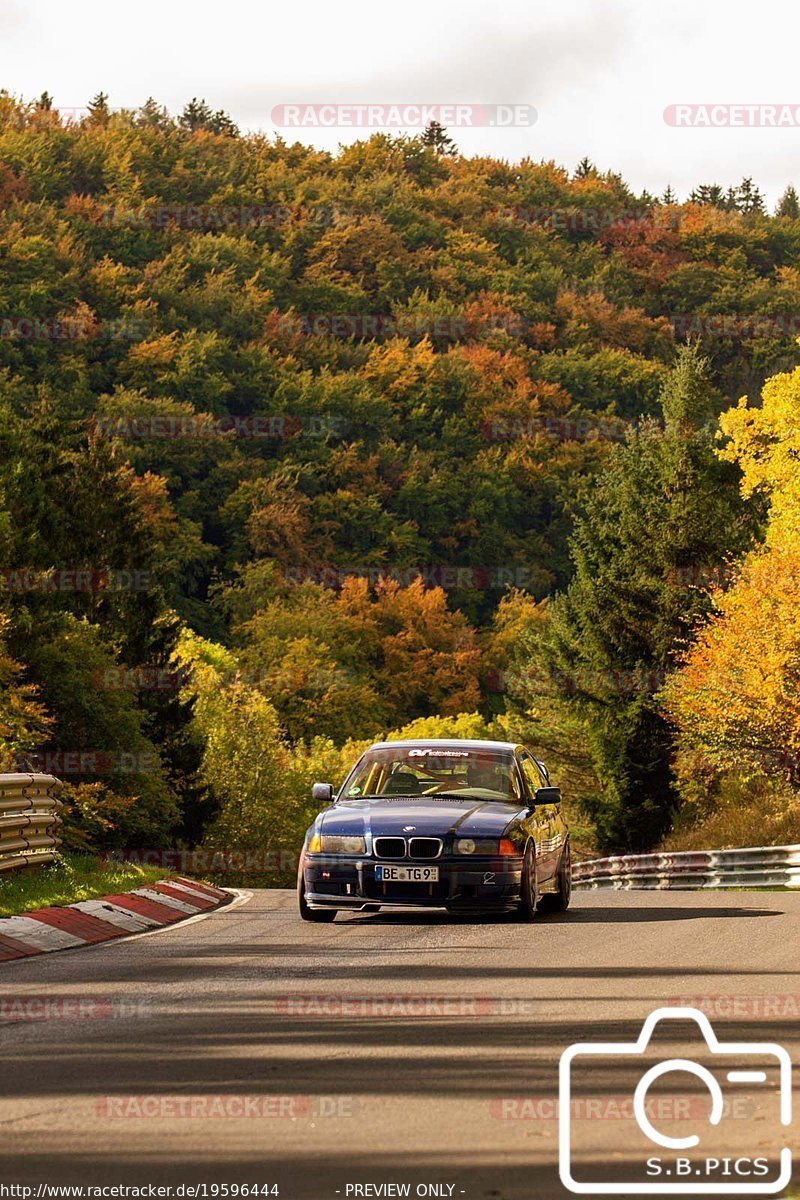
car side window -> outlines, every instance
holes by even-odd
[[[521,803],[523,799],[523,788],[519,776],[519,772],[516,768],[512,768],[510,772],[510,776],[509,780],[511,793],[516,802]]]
[[[546,780],[535,761],[529,754],[525,753],[521,758],[520,763],[527,790],[530,796],[533,797],[539,788],[547,786]]]

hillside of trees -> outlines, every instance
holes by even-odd
[[[0,743],[4,769],[48,769],[66,781],[70,845],[98,848],[212,844],[235,847],[295,847],[309,815],[312,778],[337,779],[361,744],[400,729],[518,736],[539,748],[564,787],[584,846],[639,850],[704,827],[734,837],[720,813],[753,805],[773,818],[763,836],[800,838],[798,671],[800,208],[791,187],[772,216],[749,178],[733,188],[701,183],[689,198],[641,195],[585,160],[572,171],[552,163],[462,157],[442,129],[415,138],[375,135],[332,154],[240,131],[198,99],[174,118],[151,99],[137,111],[112,111],[101,94],[78,121],[62,118],[46,95],[30,104],[0,92]]]

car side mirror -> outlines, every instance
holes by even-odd
[[[328,804],[332,803],[334,795],[334,788],[330,783],[318,782],[314,782],[312,789],[312,797],[314,801],[320,804]]]
[[[534,794],[532,803],[532,807],[537,807],[543,805],[551,805],[560,804],[562,799],[560,787],[552,786],[538,788]]]

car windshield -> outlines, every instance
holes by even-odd
[[[366,797],[461,795],[466,799],[471,797],[515,801],[519,800],[520,792],[512,753],[508,751],[479,749],[467,747],[429,747],[399,746],[395,748],[384,747],[367,751],[346,783],[342,798],[351,799]]]

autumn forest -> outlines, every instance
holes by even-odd
[[[333,154],[241,131],[199,99],[174,117],[150,99],[138,110],[113,111],[101,94],[77,120],[0,92],[0,746],[5,770],[46,769],[65,781],[67,845],[77,849],[184,846],[296,849],[312,811],[311,781],[339,780],[361,746],[398,731],[521,739],[537,749],[564,790],[578,852],[800,841],[800,202],[790,185],[773,213],[750,178],[733,187],[701,180],[690,196],[635,194],[620,177],[585,160],[577,165],[462,157],[446,130],[433,126],[417,137],[373,135]]]

